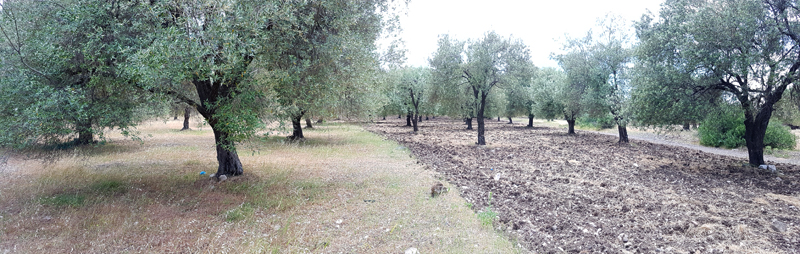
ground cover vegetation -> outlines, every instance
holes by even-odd
[[[435,173],[419,163],[407,148],[350,124],[324,123],[306,131],[306,142],[288,142],[285,138],[261,135],[244,146],[255,152],[240,153],[243,165],[249,169],[246,174],[218,183],[207,176],[216,169],[216,159],[207,155],[215,151],[213,130],[207,126],[181,132],[182,120],[148,122],[138,126],[146,141],[142,144],[117,134],[109,134],[107,145],[79,148],[49,164],[13,156],[2,172],[6,177],[0,178],[0,253],[309,253],[314,252],[401,253],[412,246],[423,253],[514,253],[518,251],[507,238],[484,225],[455,190],[431,199],[430,188],[439,180]]]

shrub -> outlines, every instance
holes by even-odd
[[[796,136],[792,133],[788,127],[784,126],[777,122],[770,122],[770,123],[767,129],[764,141],[764,145],[779,149],[794,149],[796,145]]]
[[[586,115],[581,117],[577,120],[579,126],[584,127],[588,127],[598,129],[607,129],[615,127],[615,123],[612,115],[606,113],[606,115],[599,117],[590,116]]]
[[[734,107],[723,107],[716,112],[712,113],[703,121],[698,129],[698,133],[700,138],[700,144],[706,146],[732,148],[740,147],[746,145],[744,137],[745,136],[744,115],[742,110]],[[779,149],[794,149],[796,142],[796,137],[790,132],[788,128],[781,125],[780,123],[771,121],[768,126],[764,140],[764,145]]]

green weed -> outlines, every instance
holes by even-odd
[[[481,221],[482,225],[491,225],[494,220],[497,216],[497,213],[493,211],[490,207],[486,207],[486,209],[477,215],[479,220]]]
[[[80,207],[84,205],[86,198],[86,196],[82,194],[59,194],[49,197],[44,197],[40,198],[40,204],[47,205],[59,207]]]
[[[126,192],[127,188],[126,188],[125,184],[120,181],[114,180],[104,180],[91,185],[91,189],[102,194],[111,194],[122,193]]]
[[[225,220],[228,222],[235,222],[243,220],[251,216],[254,212],[254,208],[248,203],[243,203],[242,205],[226,212],[225,216]]]

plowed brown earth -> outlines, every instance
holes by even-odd
[[[542,253],[800,253],[800,166],[778,164],[779,175],[743,166],[746,161],[684,148],[634,141],[627,145],[618,145],[616,137],[582,132],[575,135],[566,135],[566,130],[542,127],[526,128],[522,125],[487,120],[486,146],[475,146],[476,131],[466,129],[461,121],[438,118],[421,122],[420,133],[413,135],[403,119],[392,119],[371,124],[367,129],[397,141],[406,146],[425,164],[459,189],[460,193],[479,213],[489,206],[500,215],[493,225],[516,239],[531,252]],[[781,224],[786,225],[787,230],[780,233]]]

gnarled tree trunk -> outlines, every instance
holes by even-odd
[[[206,106],[199,103],[194,105],[199,113],[204,117],[214,132],[216,145],[218,165],[218,172],[214,175],[218,178],[223,175],[233,176],[243,174],[243,168],[235,148],[235,142],[229,139],[229,133],[220,130],[220,122],[215,116],[215,108],[206,108]],[[193,81],[201,101],[208,102],[207,105],[214,105],[218,100],[232,96],[234,87],[223,85],[206,80],[196,80]]]
[[[227,133],[216,130],[214,130],[218,163],[218,170],[215,175],[218,177],[222,175],[235,176],[243,174],[243,168],[235,148],[235,144],[228,139]]]
[[[472,127],[472,118],[465,118],[465,123],[467,126],[466,130],[470,130],[474,129]]]
[[[303,134],[301,121],[303,116],[305,112],[304,111],[300,111],[300,112],[294,115],[291,119],[293,127],[293,131],[292,135],[288,137],[291,140],[295,140],[304,139],[304,135]]]
[[[190,130],[189,126],[189,122],[191,113],[191,108],[187,106],[184,110],[184,117],[183,126],[181,130],[182,131],[186,130]]]
[[[576,120],[574,119],[570,120],[566,120],[568,124],[568,134],[575,134],[575,124]]]
[[[412,116],[411,114],[407,114],[406,118],[407,124],[406,122],[406,126],[412,126],[412,122],[411,120]]]
[[[311,117],[307,117],[305,118],[306,126],[305,128],[309,129],[313,129],[312,122],[310,118]]]
[[[94,142],[93,138],[92,121],[90,120],[79,120],[76,124],[76,130],[78,133],[78,139],[76,140],[77,144],[90,144]]]
[[[617,142],[622,143],[628,143],[629,141],[628,137],[627,132],[626,126],[620,125],[618,125],[619,141]]]
[[[533,122],[534,116],[533,114],[529,114],[528,119],[528,125],[525,127],[533,127]]]
[[[485,136],[485,127],[484,116],[486,101],[487,95],[488,97],[488,92],[482,91],[481,90],[480,103],[478,108],[477,117],[478,124],[477,135],[478,133],[477,141],[476,145],[486,145]],[[499,121],[499,116],[498,119]]]
[[[753,117],[751,112],[745,112],[745,139],[749,157],[749,164],[756,166],[765,164],[763,153],[764,151],[764,138],[772,112],[772,105],[765,105],[760,111],[760,112]]]
[[[415,115],[416,116],[412,116],[412,118],[413,132],[416,133],[418,132],[418,123],[419,117]]]
[[[507,117],[509,121],[508,124],[513,124],[512,118],[510,117],[511,116]]]

